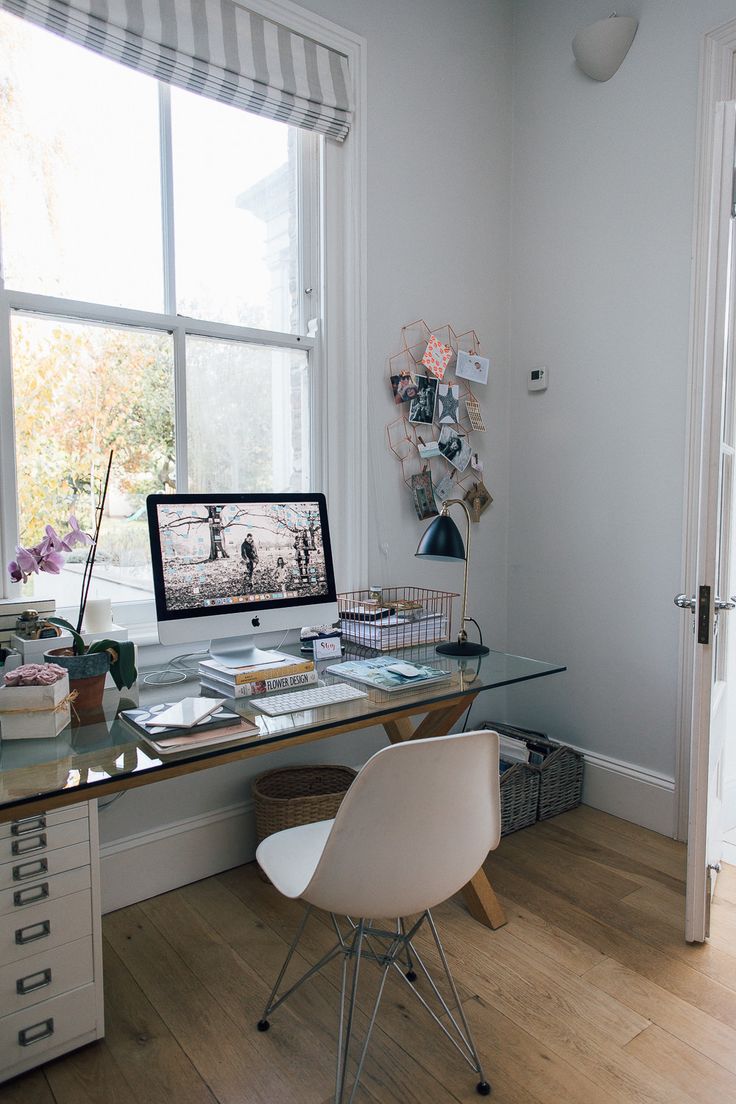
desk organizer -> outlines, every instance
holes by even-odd
[[[456,593],[413,586],[381,588],[380,597],[372,590],[355,590],[338,594],[338,609],[342,639],[380,651],[389,651],[451,639],[452,599],[458,597]]]
[[[567,746],[548,739],[544,733],[489,721],[481,723],[480,728],[494,730],[502,735],[519,741],[525,745],[536,762],[516,763],[505,771],[501,779],[502,809],[502,834],[526,826],[536,820],[547,820],[581,804],[584,769],[584,758],[582,754]],[[538,791],[535,817],[528,819],[532,787],[528,783],[523,797],[515,792],[523,787],[514,772],[538,775]],[[504,820],[504,799],[511,808],[507,818],[513,826],[506,829]],[[510,781],[504,783],[505,775],[511,775]],[[508,796],[504,798],[504,787],[509,789]]]
[[[257,843],[276,832],[297,826],[333,818],[357,772],[350,767],[329,765],[306,765],[273,769],[255,778],[251,784],[255,810]]]

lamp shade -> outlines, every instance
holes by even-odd
[[[449,516],[442,514],[433,519],[421,538],[415,555],[436,560],[465,560],[465,547],[459,530],[454,522]]]
[[[614,14],[606,19],[600,20],[579,31],[572,42],[572,48],[577,64],[581,71],[594,80],[603,82],[608,80],[616,73],[626,56],[636,34],[638,23],[634,17],[620,16]]]

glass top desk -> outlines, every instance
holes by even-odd
[[[42,812],[230,762],[381,724],[391,742],[447,734],[480,692],[563,672],[564,666],[493,651],[486,656],[462,660],[437,655],[430,646],[402,650],[399,658],[445,667],[451,678],[434,686],[380,695],[368,690],[369,697],[277,717],[264,715],[242,698],[228,705],[257,723],[260,733],[226,743],[160,757],[116,714],[139,703],[133,690],[107,694],[100,713],[82,723],[74,722],[53,739],[6,741],[0,742],[0,821],[15,820]],[[466,888],[465,895],[472,915],[493,928],[504,922],[503,912],[482,870]],[[167,686],[140,685],[140,704],[152,704],[197,694],[200,686],[194,673],[187,681]]]

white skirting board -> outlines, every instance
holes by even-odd
[[[109,912],[253,860],[256,848],[253,801],[249,801],[179,821],[102,845],[100,849],[102,900],[102,913]],[[674,780],[624,762],[585,751],[584,803],[667,836],[672,836],[674,821]]]
[[[165,825],[149,831],[110,842],[100,847],[102,913],[107,913],[253,860],[256,848],[253,801],[244,803]]]
[[[638,766],[579,748],[575,748],[585,755],[585,768],[583,794],[583,803],[669,837],[673,837],[675,822],[675,784],[672,778],[654,773]]]

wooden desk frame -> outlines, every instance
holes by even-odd
[[[296,733],[281,741],[242,745],[202,759],[172,762],[158,768],[81,786],[48,796],[29,799],[15,805],[0,807],[0,822],[19,818],[177,777],[213,767],[331,737],[342,733],[381,725],[392,743],[447,734],[458,719],[472,704],[477,694],[464,694],[430,703],[410,703],[403,709],[384,713],[380,712],[309,732]],[[464,888],[463,893],[471,915],[485,926],[495,929],[506,923],[506,916],[482,868]],[[93,751],[90,755],[90,767],[98,756]]]

